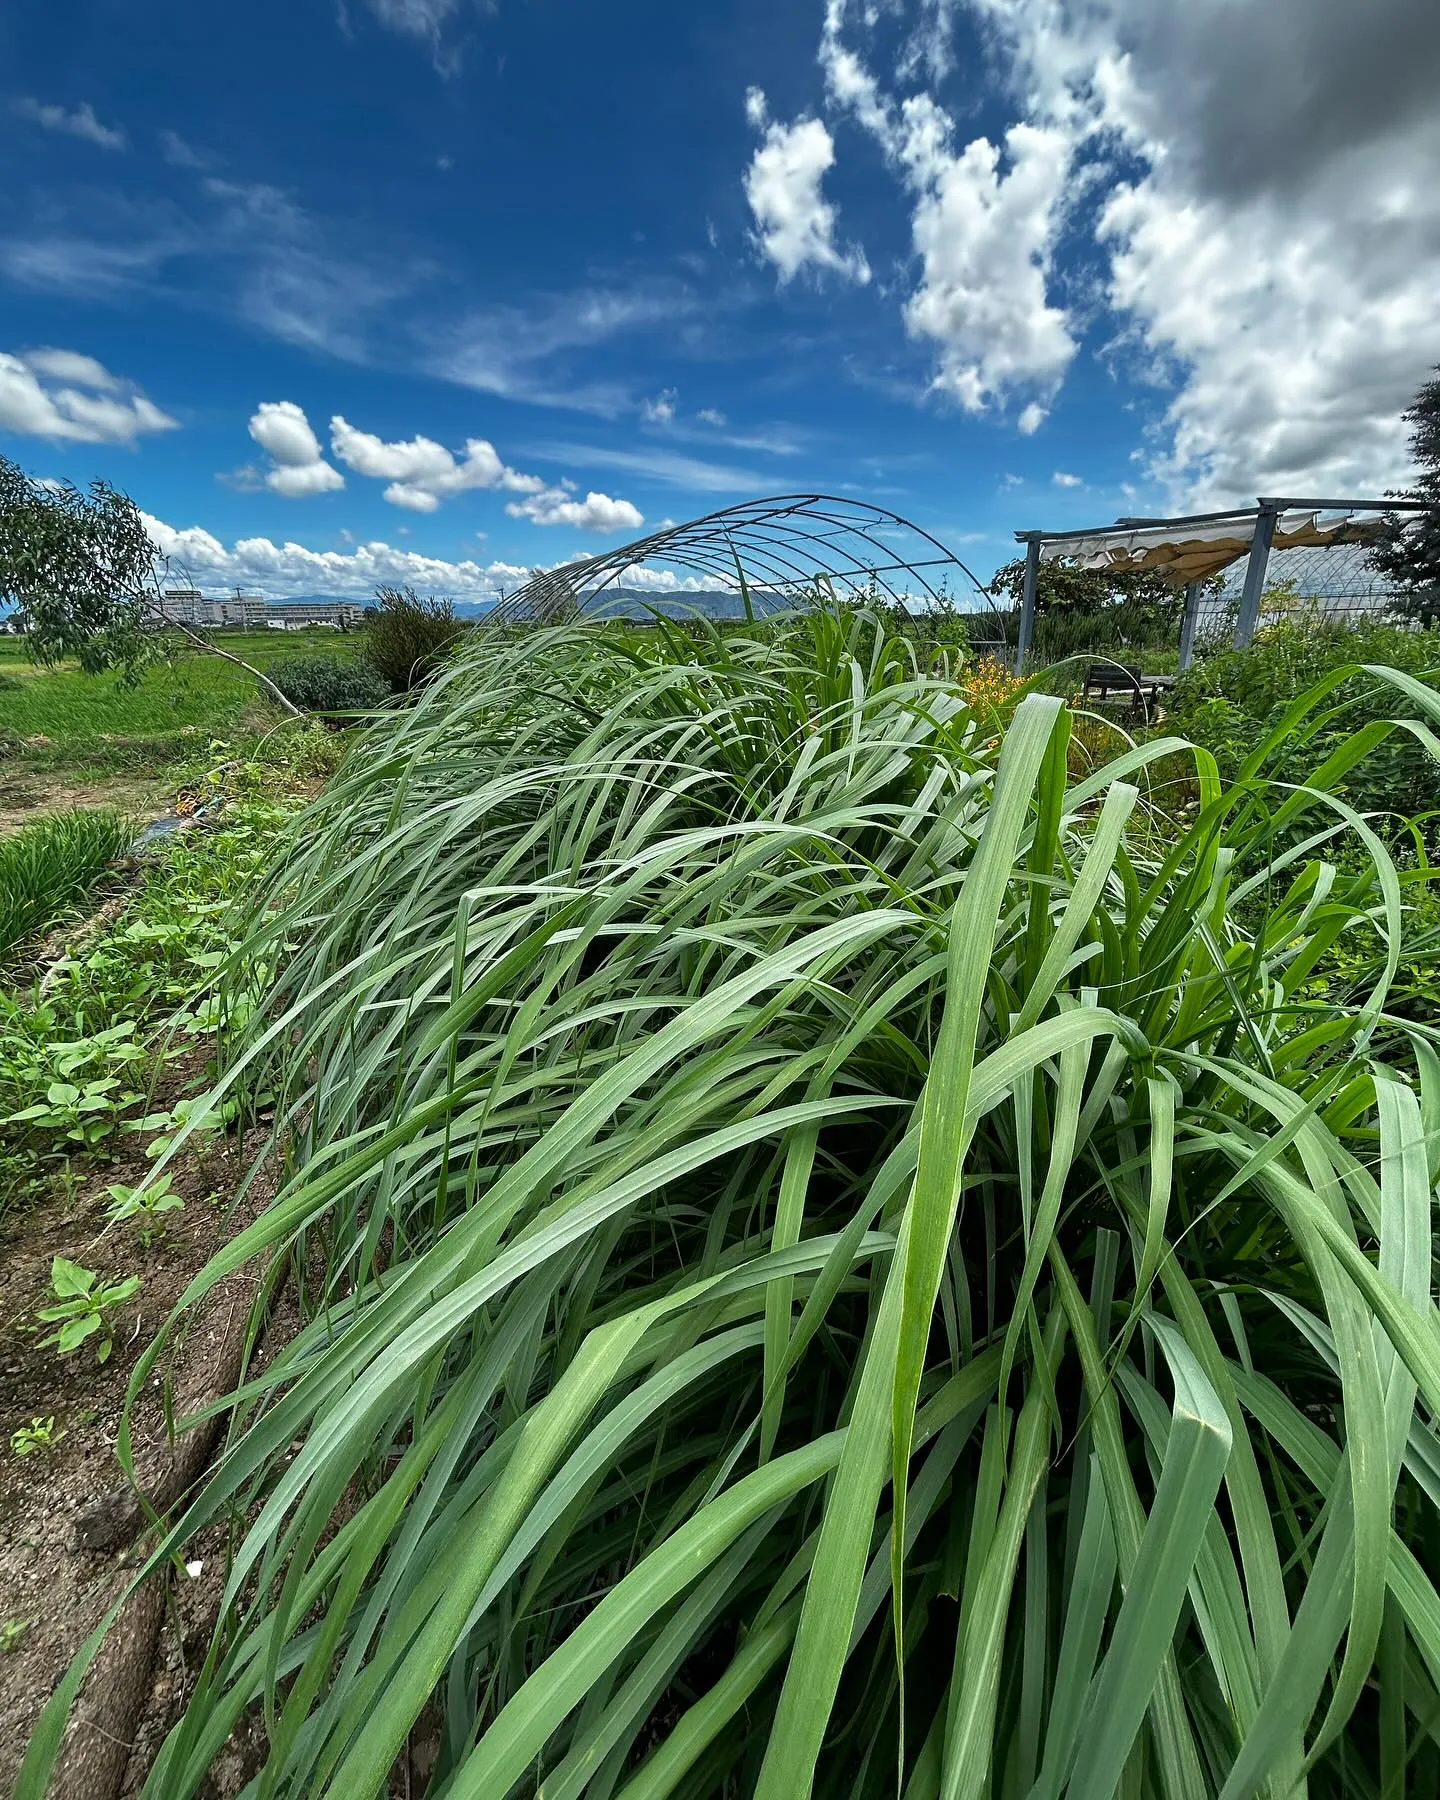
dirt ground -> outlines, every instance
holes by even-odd
[[[11,1213],[0,1227],[0,1647],[0,1712],[0,1792],[9,1792],[39,1712],[72,1658],[124,1586],[133,1564],[125,1553],[87,1550],[77,1538],[77,1520],[124,1481],[114,1453],[126,1385],[135,1364],[192,1276],[238,1226],[229,1204],[247,1160],[234,1141],[177,1159],[173,1183],[186,1205],[161,1217],[166,1231],[146,1249],[131,1224],[106,1223],[106,1182],[136,1184],[147,1166],[136,1139],[114,1165],[95,1164],[69,1198]],[[184,1695],[183,1669],[203,1657],[223,1576],[224,1542],[192,1549],[200,1571],[172,1584],[148,1702],[143,1708],[123,1793],[135,1792]],[[139,1274],[144,1285],[117,1315],[113,1354],[103,1366],[96,1361],[92,1342],[65,1356],[40,1343],[48,1328],[36,1325],[35,1311],[50,1301],[51,1260],[57,1253],[113,1279]],[[206,1392],[208,1367],[251,1291],[242,1272],[221,1285],[163,1366],[172,1371],[177,1417]],[[133,1429],[137,1466],[164,1452],[166,1431],[158,1372],[136,1410]],[[251,1773],[238,1745],[218,1760],[209,1791],[218,1798],[236,1793]],[[299,1328],[293,1301],[282,1291],[262,1344],[262,1358]],[[11,1447],[12,1433],[53,1417],[50,1445],[19,1456]]]
[[[50,813],[103,804],[138,819],[149,819],[164,811],[168,798],[153,778],[107,774],[102,787],[71,782],[61,773],[53,774],[0,763],[0,834],[13,830]]]

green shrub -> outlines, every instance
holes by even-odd
[[[465,635],[469,627],[455,617],[453,601],[431,597],[422,600],[408,587],[382,587],[377,590],[377,607],[367,614],[362,639],[362,655],[395,693],[413,690],[430,678]]]
[[[1288,707],[1338,671],[1362,664],[1397,669],[1440,689],[1440,630],[1416,631],[1379,623],[1355,627],[1284,617],[1263,630],[1249,649],[1224,649],[1201,659],[1176,682],[1166,725],[1211,750],[1225,775],[1233,778],[1272,733]],[[1345,746],[1361,731],[1379,721],[1413,715],[1414,707],[1389,681],[1357,670],[1334,687],[1292,736],[1286,735],[1264,761],[1264,771],[1282,779],[1290,777],[1298,742],[1312,763]],[[1440,805],[1440,784],[1429,750],[1406,730],[1389,733],[1343,781],[1343,795],[1363,812],[1417,817]]]
[[[110,863],[127,848],[134,828],[111,808],[79,809],[43,818],[0,840],[0,957],[26,938],[60,919],[88,894]]]
[[[358,743],[335,786],[292,828],[233,967],[276,971],[232,1080],[266,1092],[279,1192],[190,1289],[192,1305],[255,1256],[295,1269],[309,1323],[250,1378],[229,1422],[226,1454],[151,1558],[160,1569],[198,1532],[235,1531],[227,1599],[151,1784],[169,1800],[195,1795],[238,1719],[265,1720],[257,1793],[378,1795],[418,1725],[437,1746],[430,1796],[725,1800],[1285,1795],[1321,1800],[1438,1791],[1440,1369],[1431,1262],[1440,1066],[1425,1030],[1373,1056],[1388,1003],[1383,969],[1359,1006],[1305,998],[1315,958],[1348,931],[1404,932],[1384,847],[1356,832],[1347,872],[1275,853],[1299,803],[1260,776],[1222,787],[1206,752],[1192,756],[1205,805],[1180,823],[1144,791],[1158,742],[1071,781],[1066,708],[1031,693],[1002,735],[957,685],[917,678],[915,650],[862,613],[811,613],[771,635],[536,631],[486,648]],[[38,1795],[73,1681],[52,1704],[21,1791]],[[165,1365],[164,1333],[133,1373],[135,1394]],[[1286,779],[1315,772],[1303,741]]]
[[[276,665],[271,676],[292,703],[307,711],[327,713],[372,710],[384,705],[391,691],[376,671],[366,663],[355,658],[335,656],[317,656],[297,659]]]

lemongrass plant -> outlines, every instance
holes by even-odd
[[[435,1798],[1109,1800],[1401,1795],[1440,1789],[1439,1337],[1431,1287],[1431,1213],[1440,1147],[1440,1058],[1418,1028],[1376,1062],[1386,978],[1352,1011],[1306,1001],[1307,980],[1343,932],[1379,930],[1395,967],[1407,915],[1386,846],[1339,791],[1366,738],[1309,772],[1302,749],[1325,694],[1292,710],[1293,785],[1221,784],[1208,754],[1191,752],[1197,806],[1180,817],[1149,779],[1185,748],[1162,738],[1071,776],[1066,708],[1039,693],[1020,699],[1003,734],[867,614],[822,608],[766,637],[575,627],[476,641],[411,710],[375,726],[281,850],[242,962],[279,971],[227,1083],[272,1096],[281,1191],[193,1285],[179,1315],[249,1258],[289,1259],[309,1322],[237,1398],[225,1455],[149,1565],[219,1518],[235,1520],[237,1546],[211,1648],[144,1793],[192,1796],[243,1714],[262,1718],[265,1759],[247,1795],[364,1800],[387,1792],[418,1733]],[[38,1796],[88,1650],[41,1722],[19,1792]],[[1378,670],[1421,718],[1435,696]]]

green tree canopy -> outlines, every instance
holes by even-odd
[[[87,674],[116,670],[127,681],[164,650],[160,627],[174,628],[198,647],[246,670],[283,711],[299,711],[265,674],[184,624],[166,617],[162,604],[162,582],[169,569],[133,500],[105,481],[94,481],[88,489],[33,476],[0,455],[0,599],[16,607],[32,659],[47,667],[73,657]]]
[[[17,607],[32,656],[47,667],[73,656],[89,674],[116,667],[130,673],[146,660],[151,641],[145,625],[152,610],[159,612],[158,553],[133,502],[103,480],[93,483],[88,494],[74,487],[37,478],[0,456],[0,596]]]
[[[1414,487],[1392,493],[1389,497],[1427,506],[1430,510],[1406,517],[1391,515],[1386,519],[1387,535],[1371,552],[1371,565],[1395,582],[1399,591],[1396,610],[1406,616],[1419,618],[1429,626],[1440,614],[1440,367],[1435,377],[1423,384],[1404,418],[1411,429],[1410,451],[1421,472]]]

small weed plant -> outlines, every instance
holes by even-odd
[[[63,1428],[57,1428],[54,1415],[32,1417],[28,1425],[21,1426],[11,1435],[10,1444],[12,1452],[15,1456],[22,1458],[53,1448],[67,1434]]]
[[[173,1191],[169,1174],[161,1174],[154,1181],[135,1187],[117,1183],[108,1185],[107,1190],[111,1197],[111,1205],[107,1208],[106,1217],[112,1223],[135,1222],[139,1243],[148,1248],[165,1229],[159,1222],[163,1214],[184,1209],[184,1198]]]
[[[44,1346],[55,1346],[61,1355],[69,1354],[93,1339],[96,1359],[100,1364],[108,1360],[113,1347],[115,1313],[139,1291],[143,1283],[139,1276],[129,1276],[110,1281],[58,1254],[52,1261],[51,1288],[56,1303],[38,1310],[36,1317],[43,1323],[56,1325],[57,1329],[41,1341]]]

